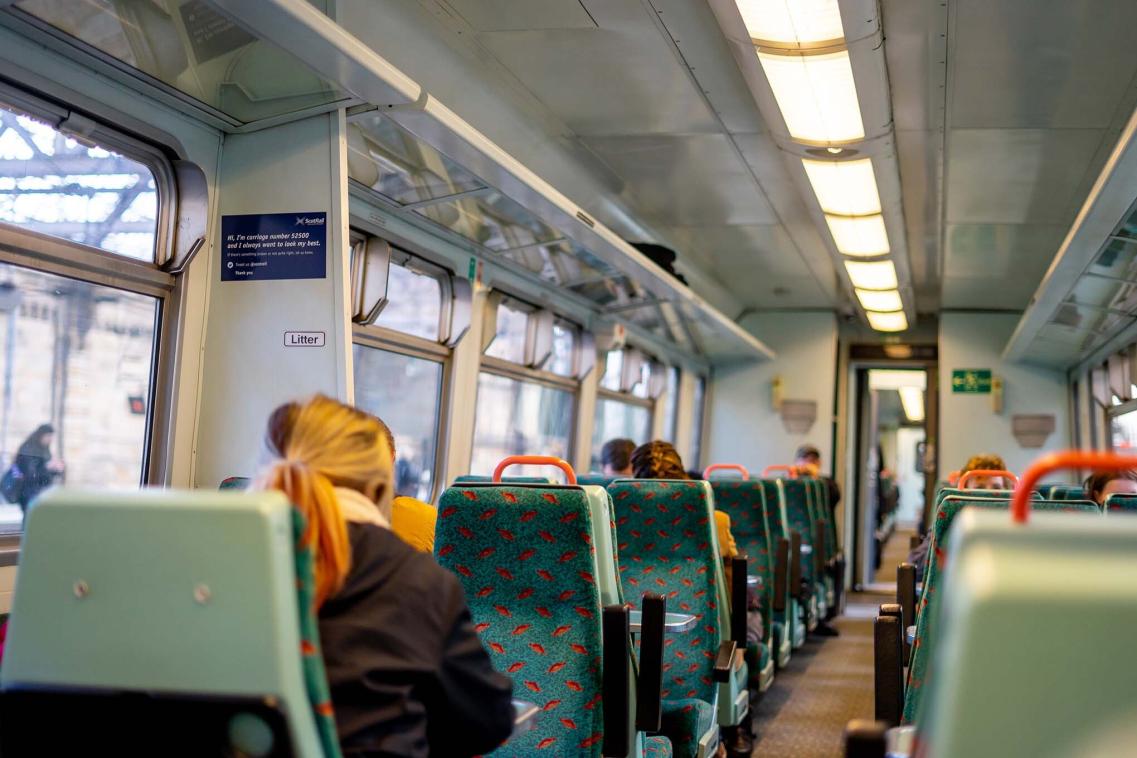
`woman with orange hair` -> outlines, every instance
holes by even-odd
[[[282,405],[270,415],[265,443],[272,458],[260,480],[261,488],[282,490],[307,519],[304,539],[313,551],[320,639],[341,745],[351,756],[469,756],[489,752],[510,735],[513,717],[510,679],[495,671],[475,631],[459,581],[425,553],[414,550],[391,532],[392,457],[382,424],[374,417],[319,394],[310,400]]]

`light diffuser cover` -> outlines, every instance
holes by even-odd
[[[777,54],[760,48],[757,54],[791,136],[798,140],[823,144],[848,142],[863,139],[865,135],[848,51],[813,55]]]
[[[888,254],[890,250],[887,233],[882,214],[856,217],[827,215],[826,220],[837,249],[844,255],[867,257]]]
[[[871,159],[851,160],[853,161],[826,161],[803,159],[802,163],[820,205],[824,213],[848,216],[862,216],[881,213],[882,209]]]
[[[843,39],[844,33],[837,0],[736,0],[751,39],[790,45],[813,44]]]
[[[890,332],[897,332],[906,330],[909,326],[905,315],[903,311],[887,312],[865,311],[870,325],[875,331]]]
[[[858,289],[887,290],[894,290],[898,288],[897,278],[894,264],[890,261],[865,262],[855,261],[846,261],[845,265],[853,286]]]

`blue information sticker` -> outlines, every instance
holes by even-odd
[[[313,213],[291,213],[228,215],[222,217],[221,281],[304,279],[320,279],[326,277],[326,212]]]

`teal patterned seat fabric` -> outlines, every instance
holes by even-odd
[[[497,756],[551,755],[600,756],[603,736],[601,606],[593,552],[591,514],[585,491],[578,487],[522,485],[452,486],[441,496],[436,533],[436,556],[440,564],[460,577],[476,628],[496,667],[514,679],[516,695],[543,708],[532,731],[519,734],[491,754]]]
[[[1106,497],[1105,508],[1106,513],[1137,512],[1137,495],[1116,494]]]
[[[516,476],[512,477],[502,477],[502,483],[507,484],[550,484],[554,483],[548,477],[534,476]],[[468,474],[456,477],[454,484],[487,484],[492,483],[492,477],[487,475],[480,475]]]
[[[591,485],[606,487],[617,478],[598,474],[582,474],[577,476],[577,484],[582,486]]]
[[[933,524],[923,591],[916,612],[916,630],[908,673],[903,716],[904,723],[913,723],[918,714],[929,672],[929,664],[935,644],[935,631],[940,597],[943,591],[943,579],[951,524],[965,507],[1009,510],[1008,491],[989,491],[975,490],[968,493],[996,492],[1002,494],[1000,498],[983,495],[968,497],[952,494],[945,495],[939,504]],[[1082,512],[1101,513],[1100,507],[1090,501],[1055,501],[1035,500],[1030,507],[1036,511]]]
[[[333,707],[319,643],[318,621],[315,606],[315,584],[312,551],[302,542],[306,527],[304,516],[297,509],[291,508],[299,623],[300,631],[302,663],[305,685],[312,708],[318,735],[326,758],[340,758],[340,751]]]
[[[666,737],[660,736],[654,736],[646,738],[644,754],[645,758],[670,758],[673,754],[670,742]]]
[[[774,567],[776,551],[770,538],[767,524],[764,488],[758,481],[728,479],[724,480],[711,480],[715,501],[715,508],[727,514],[731,521],[731,530],[740,554],[748,557],[748,573],[761,578],[763,588],[759,595],[763,622],[763,638],[768,641],[772,639],[772,614],[774,587]]]
[[[246,477],[232,476],[223,480],[219,486],[219,490],[247,490],[250,484],[250,478]]]
[[[621,580],[626,598],[633,602],[646,591],[665,595],[668,611],[695,615],[698,620],[696,628],[686,634],[665,636],[662,695],[665,700],[663,733],[670,738],[675,755],[687,758],[697,755],[699,739],[713,723],[717,689],[713,676],[714,659],[720,643],[725,637],[719,602],[722,572],[705,482],[676,480],[619,480],[609,487],[615,509]]]
[[[782,479],[781,483],[785,496],[786,515],[789,520],[789,528],[799,532],[803,547],[808,545],[812,548],[815,541],[813,523],[807,498],[806,479]],[[814,556],[803,551],[801,558],[801,568],[803,580],[813,586],[817,580],[815,573]]]
[[[1056,485],[1050,488],[1049,499],[1057,501],[1078,500],[1086,499],[1086,494],[1082,486],[1078,485]]]
[[[772,545],[776,545],[779,539],[790,539],[790,530],[787,526],[787,518],[785,512],[783,494],[776,479],[764,479],[760,481],[765,499],[767,531]],[[779,635],[783,633],[793,640],[799,636],[795,629],[800,623],[796,616],[795,607],[797,594],[790,587],[785,610],[774,619],[775,644],[784,639]]]

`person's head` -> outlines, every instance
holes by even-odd
[[[805,444],[798,448],[795,455],[795,465],[805,467],[809,466],[819,470],[821,465],[821,457],[820,452],[817,447],[811,444]]]
[[[351,553],[346,524],[334,492],[335,487],[351,488],[369,498],[386,518],[390,519],[392,458],[384,427],[375,417],[322,395],[317,395],[309,400],[284,404],[273,411],[268,420],[265,443],[272,459],[259,481],[259,488],[281,490],[305,517],[307,525],[304,540],[314,553],[317,607],[340,588],[350,568]]]
[[[631,456],[636,447],[632,440],[624,438],[615,438],[604,443],[601,452],[602,473],[606,476],[632,476]]]
[[[24,444],[32,444],[46,448],[50,448],[54,437],[54,427],[50,424],[45,423],[38,426],[28,438]]]
[[[650,479],[676,479],[687,480],[688,476],[678,453],[672,444],[661,440],[656,440],[644,444],[635,449],[631,457],[631,463],[635,478]]]
[[[1129,470],[1119,471],[1101,472],[1090,476],[1084,483],[1084,489],[1087,497],[1093,500],[1100,505],[1104,505],[1106,498],[1111,495],[1116,494],[1137,495],[1137,472]]]
[[[992,454],[979,454],[971,457],[960,471],[961,476],[969,471],[992,470],[1006,470],[1006,464],[1000,456]],[[983,476],[970,477],[966,483],[966,489],[988,490],[1007,489],[1011,488],[1011,482],[1001,476]]]

